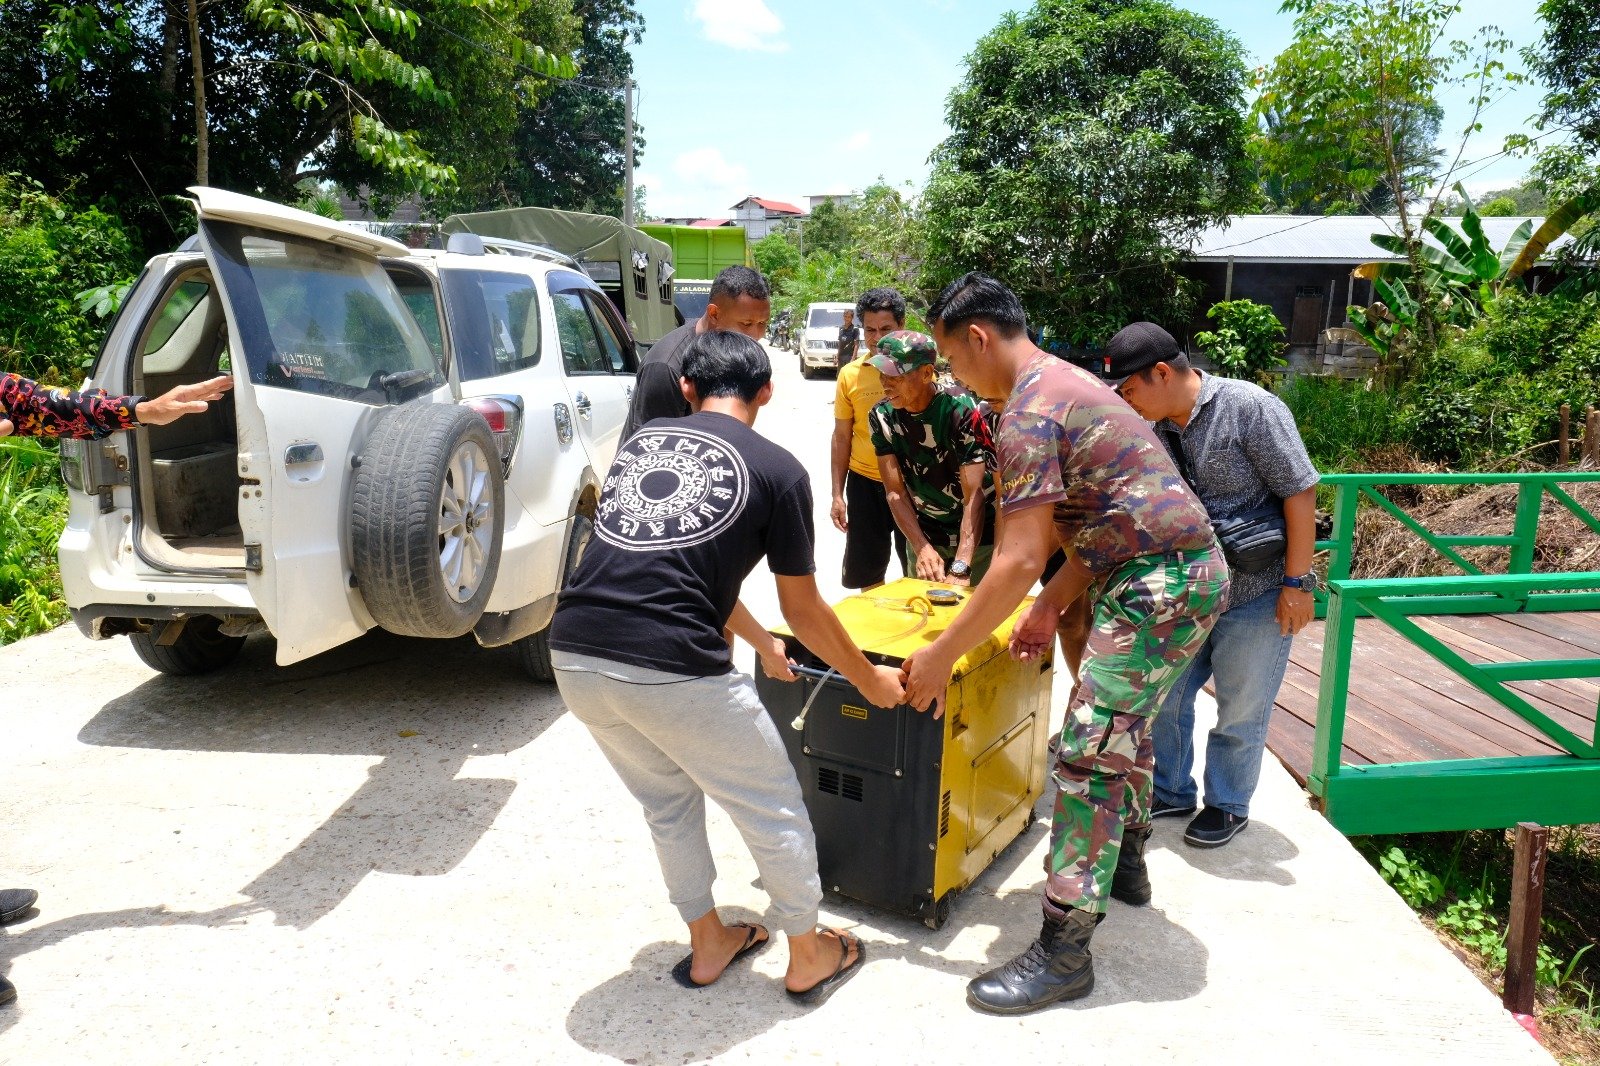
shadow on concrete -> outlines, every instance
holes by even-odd
[[[271,640],[252,639],[233,668],[192,679],[159,676],[105,705],[78,735],[87,744],[151,749],[286,754],[358,755],[378,758],[365,784],[296,847],[240,891],[276,916],[276,923],[304,929],[336,908],[370,871],[416,876],[444,876],[464,859],[504,808],[516,786],[515,781],[458,777],[470,757],[508,753],[533,741],[565,709],[554,686],[529,682],[510,650],[484,650],[469,637],[454,641],[412,640],[378,632],[290,668],[275,665]]]
[[[204,912],[170,912],[164,907],[130,908],[116,911],[81,914],[36,927],[27,927],[27,923],[41,913],[37,907],[27,916],[8,924],[0,935],[0,972],[8,971],[11,959],[53,946],[73,936],[105,930],[197,925],[212,928],[227,927],[264,910],[259,904],[236,904]],[[27,991],[26,987],[18,989],[18,1000],[0,1008],[0,1034],[4,1034],[22,1018],[26,1011]]]
[[[1163,848],[1180,857],[1192,867],[1213,876],[1229,880],[1254,881],[1288,886],[1296,883],[1294,876],[1284,865],[1299,855],[1299,849],[1292,841],[1270,825],[1252,818],[1246,828],[1227,845],[1217,848],[1197,848],[1183,843],[1181,823],[1169,832],[1160,827],[1150,840],[1150,848]]]

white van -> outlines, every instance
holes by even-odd
[[[836,369],[838,365],[837,349],[844,311],[854,311],[854,304],[846,302],[816,302],[808,305],[802,335],[800,358],[801,371],[804,377],[811,378],[820,369]]]

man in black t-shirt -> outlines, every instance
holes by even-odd
[[[836,367],[843,367],[856,358],[861,332],[855,323],[853,310],[845,309],[843,313],[836,350]]]
[[[703,816],[707,795],[730,815],[751,851],[791,949],[785,986],[795,1000],[818,1004],[858,969],[864,955],[858,937],[816,926],[821,895],[814,836],[794,770],[749,677],[733,670],[725,627],[756,646],[769,677],[794,680],[782,647],[737,600],[741,584],[763,557],[775,575],[782,614],[797,637],[878,706],[894,707],[904,698],[897,671],[868,663],[816,590],[811,493],[806,471],[790,453],[755,433],[751,424],[772,393],[770,362],[758,343],[738,333],[715,331],[698,334],[684,353],[681,388],[694,414],[654,420],[623,444],[604,484],[593,537],[557,608],[549,638],[557,683],[572,714],[584,722],[626,786],[644,808],[671,900],[688,925],[692,951],[671,971],[688,988],[712,984],[732,961],[767,944],[768,930],[750,923],[723,925],[711,896],[715,873]]]
[[[690,342],[698,335],[715,330],[732,330],[759,342],[766,333],[770,316],[770,291],[763,276],[751,267],[733,266],[722,270],[713,281],[706,311],[702,317],[673,330],[656,342],[645,355],[637,373],[635,389],[620,440],[626,442],[641,426],[655,418],[686,416],[691,412],[680,387],[684,354]]]

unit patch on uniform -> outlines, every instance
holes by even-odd
[[[749,496],[749,475],[741,457],[720,439],[695,430],[676,428],[657,431],[641,430],[619,451],[606,481],[595,532],[608,543],[630,550],[658,550],[693,546],[709,539],[740,516]]]

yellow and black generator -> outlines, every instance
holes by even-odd
[[[1033,820],[1034,803],[1044,787],[1054,659],[1016,663],[1006,650],[1015,614],[985,642],[957,662],[944,694],[941,720],[905,705],[887,710],[873,706],[855,688],[802,647],[786,629],[776,631],[800,667],[801,681],[786,683],[759,677],[758,689],[795,765],[817,839],[820,875],[825,889],[942,927],[948,917],[952,897],[972,882]],[[840,601],[835,610],[854,641],[873,663],[895,666],[937,637],[958,613],[967,591],[907,578]]]

